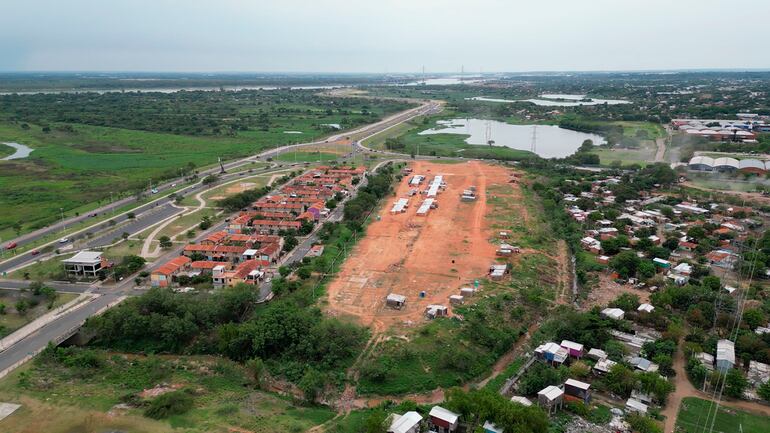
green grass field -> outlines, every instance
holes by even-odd
[[[274,161],[291,162],[314,162],[333,161],[337,159],[339,155],[330,153],[320,152],[306,152],[298,151],[296,152],[289,152],[283,153],[274,158]]]
[[[721,406],[715,420],[713,415],[714,409],[709,401],[693,397],[684,398],[679,410],[676,426],[678,432],[687,433],[699,433],[705,430],[710,432],[711,422],[714,421],[713,432],[730,433],[765,433],[770,431],[770,417],[751,414],[750,413]],[[707,420],[709,409],[712,414]],[[708,420],[708,426],[704,425]]]
[[[2,143],[0,143],[0,159],[13,154],[15,153],[15,149]]]
[[[199,135],[184,135],[175,133],[140,110],[132,114],[133,118],[113,107],[110,116],[95,117],[71,107],[73,118],[82,119],[84,123],[62,123],[58,120],[48,121],[47,115],[55,119],[63,114],[33,104],[32,109],[41,121],[15,122],[0,117],[0,141],[14,141],[30,146],[35,150],[27,159],[0,162],[0,236],[5,239],[16,236],[9,228],[14,224],[21,223],[21,233],[45,226],[59,219],[63,208],[66,216],[87,212],[108,200],[112,191],[116,198],[132,195],[166,178],[177,177],[192,165],[199,168],[216,164],[218,159],[228,160],[256,153],[267,148],[318,139],[333,132],[319,125],[327,123],[336,123],[351,127],[370,122],[408,106],[401,103],[355,100],[336,110],[318,107],[308,103],[284,102],[279,95],[251,104],[246,101],[232,107],[236,114],[246,119],[256,117],[264,110],[270,111],[269,126],[238,129],[226,134],[208,133],[205,118],[199,121],[203,130]],[[212,113],[211,122],[228,122]],[[179,109],[195,111],[195,106],[181,106]],[[286,130],[299,131],[303,134],[284,134]],[[316,98],[319,103],[327,103],[332,99]],[[7,146],[2,146],[2,153],[11,149]],[[215,108],[217,101],[206,101]],[[122,125],[128,125],[137,129],[125,129]]]
[[[213,357],[158,357],[126,356],[99,351],[92,351],[101,361],[98,367],[68,367],[60,363],[31,362],[0,381],[0,401],[22,402],[22,408],[8,418],[0,422],[0,431],[11,433],[42,431],[53,433],[120,431],[135,433],[157,433],[175,431],[190,433],[222,433],[245,431],[257,433],[286,432],[301,432],[331,419],[335,413],[324,407],[301,406],[286,398],[257,390],[244,369],[235,363]],[[165,384],[192,389],[193,408],[186,413],[155,420],[143,416],[143,403],[153,397],[138,397],[142,390],[152,388],[160,384]],[[131,403],[120,410],[115,405],[126,402]]]

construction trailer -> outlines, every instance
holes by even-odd
[[[405,306],[406,298],[405,296],[391,293],[392,294],[387,295],[386,300],[386,305],[391,308],[397,309],[401,309]]]
[[[424,200],[420,207],[418,209],[416,214],[419,216],[423,216],[427,215],[430,210],[435,208],[438,205],[436,204],[435,199],[429,198],[425,200]]]
[[[432,181],[429,186],[426,194],[428,198],[436,197],[439,191],[439,189],[445,187],[443,180],[443,176],[437,174]]]
[[[394,204],[391,210],[391,214],[396,214],[405,212],[408,206],[408,204],[409,200],[405,198],[399,198]]]
[[[411,186],[418,186],[422,183],[425,178],[425,176],[419,175],[415,175],[410,179],[409,184]]]

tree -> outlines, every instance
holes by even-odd
[[[310,277],[312,273],[310,268],[306,266],[303,266],[297,270],[297,276],[301,279],[305,280],[309,278],[311,278]]]
[[[15,232],[18,237],[21,233],[22,227],[21,223],[17,221],[12,224],[12,228]]]
[[[202,180],[202,184],[205,185],[209,185],[217,181],[218,180],[218,176],[214,174],[212,174],[207,176]]]
[[[28,300],[24,299],[20,299],[15,303],[14,307],[17,312],[21,315],[24,316],[30,307],[30,304]]]
[[[728,396],[735,398],[742,398],[744,392],[748,385],[748,381],[740,370],[732,367],[727,373],[725,379],[725,391]]]
[[[648,260],[640,261],[637,271],[639,277],[645,279],[651,278],[656,275],[656,270],[655,266],[652,262]]]
[[[770,380],[769,380],[757,388],[757,393],[760,397],[766,401],[770,402]]]
[[[314,402],[323,389],[324,385],[324,377],[320,372],[310,367],[299,382],[298,386],[303,392],[306,401],[310,403]]]
[[[164,235],[159,238],[159,246],[163,249],[167,249],[171,248],[173,244],[171,240],[168,236]]]
[[[260,358],[252,358],[251,360],[247,361],[246,366],[257,385],[257,387],[261,387],[262,381],[262,376],[265,370],[264,361]]]
[[[622,278],[627,278],[635,275],[641,260],[634,251],[623,251],[612,258],[609,264]]]
[[[387,415],[384,410],[380,409],[376,409],[365,419],[364,424],[364,433],[386,433],[389,426],[386,424],[387,419]]]
[[[206,230],[210,228],[212,224],[210,216],[206,215],[202,219],[199,225],[200,230]]]
[[[635,311],[640,304],[640,300],[638,295],[631,293],[623,293],[614,300],[609,305],[613,307],[619,308],[625,311]]]
[[[130,235],[128,232],[123,232],[121,236],[123,240],[127,240]]]
[[[612,392],[622,397],[626,398],[630,395],[632,390],[635,389],[637,382],[637,377],[635,376],[633,371],[621,364],[615,364],[610,370],[607,375],[606,381],[608,389]]]

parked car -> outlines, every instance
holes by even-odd
[[[65,237],[66,238],[60,238],[58,242],[63,244],[64,243],[70,242],[69,241],[69,239]]]
[[[158,190],[154,188],[151,190],[152,194],[157,194],[158,192]]]
[[[35,256],[41,253],[40,252],[39,250],[32,250],[30,254],[33,256]]]
[[[6,245],[6,249],[9,250],[13,249],[17,247],[17,243],[16,242],[12,242]]]

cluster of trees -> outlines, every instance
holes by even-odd
[[[124,257],[123,257],[120,263],[112,267],[111,271],[115,280],[118,281],[127,276],[137,272],[144,267],[146,261],[143,257],[135,255],[129,255]],[[100,271],[100,278],[106,278],[108,270],[104,270]]]
[[[365,329],[325,317],[317,308],[308,306],[309,301],[300,296],[277,299],[266,305],[257,308],[257,292],[250,285],[241,285],[212,294],[176,294],[167,289],[153,288],[143,295],[129,300],[100,316],[91,318],[85,326],[96,334],[93,344],[108,349],[135,352],[197,354],[222,354],[241,363],[251,359],[260,359],[273,371],[295,382],[319,383],[322,388],[326,383],[338,379],[337,375],[350,363],[361,349],[366,339]]]
[[[478,390],[464,391],[458,388],[454,388],[447,393],[446,407],[462,415],[463,422],[467,425],[467,431],[479,431],[486,420],[492,422],[499,428],[507,432],[530,433],[547,432],[549,424],[548,418],[544,411],[537,406],[527,407],[510,401],[499,394],[486,390]]]
[[[346,203],[343,212],[343,216],[346,221],[355,225],[360,226],[380,199],[392,191],[392,186],[394,169],[394,165],[389,163],[380,168],[377,172],[368,177],[368,182],[365,186],[361,187],[357,195]]]
[[[321,130],[324,119],[331,119],[346,128],[379,120],[379,115],[409,108],[409,104],[393,100],[362,100],[354,98],[334,98],[319,96],[313,91],[278,89],[274,90],[245,90],[233,92],[186,91],[169,93],[138,92],[76,93],[21,95],[0,95],[0,114],[14,120],[42,125],[43,132],[51,133],[51,124],[62,123],[72,123],[189,135],[236,135],[240,132],[256,129],[266,131],[272,126],[287,124],[293,119],[310,117],[318,119],[317,129]]]

